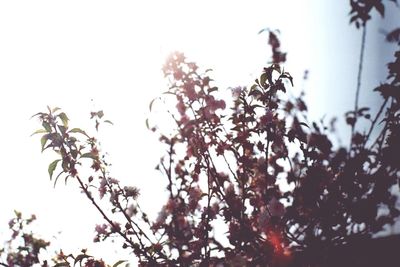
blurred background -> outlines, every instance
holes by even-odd
[[[0,1],[0,146],[0,239],[4,241],[7,235],[7,224],[15,209],[27,215],[34,213],[38,216],[37,231],[52,241],[54,249],[62,248],[66,251],[75,252],[82,248],[93,249],[94,226],[102,220],[71,179],[67,187],[60,183],[54,188],[48,177],[47,166],[56,155],[48,152],[41,155],[39,137],[29,137],[40,125],[36,119],[29,119],[33,114],[45,110],[47,105],[61,107],[71,118],[71,127],[90,128],[94,125],[89,119],[90,111],[104,110],[106,118],[114,122],[113,126],[104,126],[100,131],[103,152],[107,152],[112,165],[111,175],[124,183],[138,186],[141,190],[140,203],[154,218],[165,199],[165,180],[154,168],[163,152],[157,139],[145,126],[150,101],[167,89],[167,81],[163,79],[161,67],[170,51],[179,50],[204,69],[212,68],[214,81],[223,90],[234,86],[251,84],[269,60],[270,54],[267,34],[257,34],[263,28],[279,29],[283,52],[288,52],[286,68],[294,77],[295,93],[304,89],[311,117],[316,120],[338,116],[340,133],[345,144],[351,130],[344,126],[344,113],[354,107],[354,101],[362,32],[349,23],[349,1],[322,1],[318,0],[286,1],[203,1]],[[388,32],[398,26],[399,8],[392,4],[386,11],[385,21],[376,12],[367,28],[365,58],[361,91],[360,106],[376,106],[380,98],[371,91],[386,79],[386,65],[392,58],[395,47],[385,42],[383,32]],[[121,259],[108,244],[96,248],[96,254],[111,261]],[[303,77],[307,69],[309,78],[304,82]]]

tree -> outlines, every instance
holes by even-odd
[[[297,250],[308,255],[302,264],[318,264],[326,267],[326,253],[338,246],[368,239],[386,224],[391,224],[400,213],[396,207],[397,195],[391,192],[398,182],[400,163],[395,153],[400,149],[399,101],[400,73],[400,51],[396,52],[394,61],[388,64],[388,81],[375,89],[384,99],[376,115],[371,115],[368,107],[358,107],[358,88],[354,110],[348,111],[346,119],[352,133],[349,147],[337,147],[332,140],[333,135],[323,121],[317,123],[307,121],[307,107],[300,94],[297,98],[286,93],[293,84],[293,77],[282,68],[287,55],[281,50],[277,32],[268,31],[272,54],[271,65],[265,68],[252,86],[232,88],[232,97],[224,99],[209,74],[178,52],[171,54],[163,68],[164,73],[169,82],[168,90],[150,104],[150,109],[164,98],[171,98],[177,105],[167,109],[175,130],[167,133],[157,127],[157,121],[147,120],[147,127],[160,136],[160,141],[168,151],[157,167],[167,178],[169,198],[155,222],[150,221],[138,202],[139,189],[133,186],[124,186],[108,172],[108,163],[96,139],[80,128],[70,128],[68,116],[57,107],[37,114],[43,126],[34,133],[41,134],[42,151],[49,149],[55,151],[58,156],[47,169],[56,184],[59,178],[76,181],[85,196],[104,218],[104,223],[96,226],[96,243],[114,237],[120,240],[122,248],[134,253],[142,266],[266,266],[286,266],[295,258]],[[351,1],[351,21],[364,30],[373,8],[384,14],[382,1]],[[62,252],[55,260],[56,266],[69,266],[78,263],[87,266],[105,266],[104,262],[91,258],[84,250],[80,256],[65,256]],[[96,123],[96,131],[102,122],[106,122],[102,110],[91,114]],[[20,261],[14,262],[7,260],[4,266],[29,266]],[[218,225],[223,225],[227,233],[219,234],[212,231]],[[387,38],[399,42],[398,34],[393,31]],[[367,129],[360,129],[359,123],[363,120],[370,125]],[[49,244],[43,241],[35,253]],[[384,215],[377,212],[382,208],[389,210]]]

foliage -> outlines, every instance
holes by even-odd
[[[374,10],[376,10],[383,18],[385,14],[385,7],[384,2],[392,2],[396,4],[397,4],[397,0],[385,0],[387,1],[381,0],[350,0],[351,11],[350,12],[351,17],[350,22],[352,23],[354,22],[357,28],[360,28],[360,26],[365,26],[367,21],[371,19],[371,15],[370,13]]]
[[[33,215],[29,218],[23,218],[21,213],[15,210],[15,218],[11,219],[8,224],[9,228],[12,233],[10,239],[6,242],[4,247],[0,249],[0,265],[12,267],[15,266],[31,266],[35,264],[41,263],[39,256],[41,250],[46,250],[50,244],[50,242],[43,240],[33,233],[27,230],[36,219],[36,215]],[[46,260],[40,265],[44,267],[49,266]]]
[[[324,253],[338,246],[370,238],[387,224],[392,224],[400,214],[396,207],[397,195],[393,193],[399,184],[400,163],[396,153],[400,148],[400,51],[396,52],[394,61],[388,64],[388,77],[386,82],[375,89],[384,98],[377,114],[370,114],[369,107],[357,107],[346,114],[346,119],[352,133],[349,145],[339,147],[332,141],[334,136],[324,121],[310,123],[307,118],[307,106],[303,100],[303,94],[297,97],[287,93],[293,85],[293,78],[283,67],[287,55],[281,51],[277,32],[268,30],[272,55],[271,65],[266,67],[251,86],[233,88],[231,98],[222,98],[221,90],[215,86],[208,70],[203,72],[180,52],[172,53],[162,70],[170,84],[167,91],[158,99],[171,98],[177,105],[173,108],[166,107],[174,127],[173,132],[166,133],[157,127],[157,121],[147,120],[147,126],[156,133],[167,152],[157,167],[166,177],[169,197],[155,221],[151,221],[138,203],[139,189],[133,186],[124,186],[109,173],[109,165],[102,154],[98,140],[79,128],[70,128],[68,116],[58,108],[36,114],[43,126],[34,134],[42,134],[41,143],[42,151],[50,149],[59,155],[48,167],[49,176],[57,183],[59,178],[76,181],[85,196],[104,219],[104,223],[97,225],[94,243],[117,237],[121,242],[122,248],[135,254],[141,266],[285,266],[292,261],[296,251],[306,251],[315,258],[307,260],[324,264]],[[31,236],[27,243],[27,255],[22,252],[25,248],[17,246],[16,253],[8,251],[5,266],[29,266],[39,261],[36,255],[50,244]],[[373,7],[384,16],[382,1],[351,0],[351,20],[358,27],[366,25]],[[105,266],[104,261],[94,259],[83,250],[77,257],[60,252],[54,260],[55,266]],[[91,112],[97,131],[104,120],[104,112]],[[23,220],[17,216],[13,225],[21,225],[13,240],[22,232]],[[156,99],[151,103],[151,107],[161,102]],[[391,39],[396,41],[396,34],[392,33]],[[225,229],[222,233],[214,229]]]
[[[9,240],[5,242],[5,246],[0,249],[0,266],[11,267],[15,267],[20,266],[25,267],[36,266],[47,267],[51,266],[58,267],[73,267],[77,266],[84,267],[111,267],[111,265],[106,265],[103,260],[99,260],[87,254],[84,248],[79,255],[75,256],[71,254],[67,255],[61,250],[50,260],[49,260],[43,259],[41,252],[50,248],[50,242],[38,237],[31,231],[29,231],[32,223],[36,220],[36,216],[32,215],[28,218],[24,218],[21,212],[15,211],[15,218],[11,219],[8,224],[10,230],[12,234]],[[116,267],[127,261],[122,260],[115,263],[112,267]],[[48,263],[51,261],[53,264]]]

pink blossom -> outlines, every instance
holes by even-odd
[[[137,213],[137,209],[132,203],[126,210],[126,214],[130,217],[131,217]]]
[[[103,177],[100,182],[100,185],[98,189],[99,191],[100,198],[101,200],[104,196],[106,192],[106,179]]]
[[[127,197],[133,197],[131,198],[136,199],[139,195],[139,189],[135,187],[131,186],[125,186],[124,189],[125,193]]]
[[[190,83],[186,83],[184,86],[185,93],[186,95],[189,99],[189,100],[193,101],[197,99],[197,92],[195,91],[195,87],[193,82],[188,82]]]
[[[217,108],[222,109],[222,110],[226,108],[226,104],[224,100],[215,101],[217,102]]]
[[[158,214],[158,216],[156,220],[156,224],[160,224],[164,223],[167,218],[168,214],[166,208],[166,206],[163,206],[163,207]]]
[[[207,98],[206,101],[207,104],[209,109],[213,112],[218,109],[224,109],[226,108],[226,104],[224,100],[215,100],[214,97],[210,96],[212,97]]]
[[[271,111],[267,111],[265,115],[261,116],[260,120],[260,124],[263,126],[266,126],[273,121],[273,113]]]
[[[178,102],[176,106],[178,111],[181,116],[184,116],[186,111],[186,107],[184,103],[183,102],[182,98],[178,98]]]
[[[118,184],[119,182],[120,181],[114,178],[109,178],[109,182],[112,184]]]
[[[175,70],[173,74],[174,78],[177,80],[179,80],[183,78],[184,74],[184,72],[182,70],[178,69],[179,70]]]
[[[95,230],[96,231],[98,235],[106,235],[107,233],[107,225],[105,224],[101,225],[96,225]]]
[[[186,114],[182,116],[180,120],[180,123],[184,125],[186,125],[190,120],[190,119]]]
[[[197,199],[196,200],[200,199],[202,193],[201,189],[197,187],[192,187],[194,188],[190,188],[189,192],[189,196],[193,199]]]
[[[240,95],[243,90],[244,89],[240,86],[230,89],[232,90],[232,96],[235,98],[239,98]]]

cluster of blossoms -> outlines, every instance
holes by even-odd
[[[98,140],[79,128],[70,128],[67,115],[56,108],[37,114],[43,126],[40,130],[42,150],[51,149],[60,156],[49,165],[48,171],[52,179],[54,171],[59,170],[54,182],[62,177],[76,181],[83,193],[105,220],[95,227],[95,243],[115,237],[121,239],[121,247],[134,253],[140,266],[310,266],[324,266],[328,260],[326,252],[338,246],[368,239],[388,224],[392,224],[400,214],[397,204],[397,196],[393,192],[400,182],[400,163],[396,153],[400,148],[400,52],[395,53],[395,61],[389,64],[387,81],[375,89],[382,95],[383,101],[377,113],[372,115],[367,107],[357,107],[346,114],[346,121],[351,129],[351,139],[348,146],[337,146],[333,141],[331,132],[324,122],[312,123],[307,120],[307,108],[302,95],[295,97],[287,94],[287,88],[293,85],[293,77],[282,68],[287,54],[282,52],[277,32],[268,31],[272,55],[271,65],[266,67],[251,86],[232,88],[232,102],[222,99],[220,90],[214,85],[208,71],[201,72],[196,64],[188,61],[182,53],[172,53],[162,70],[170,83],[169,90],[163,94],[176,100],[174,108],[168,110],[175,130],[167,134],[156,127],[149,127],[157,134],[168,152],[161,160],[157,168],[166,178],[168,198],[155,221],[151,221],[138,203],[139,189],[133,186],[124,186],[108,172],[109,166],[101,152]],[[27,250],[7,253],[5,266],[28,266],[39,262],[38,253],[50,244],[29,234],[22,234]],[[370,17],[369,13],[374,8],[383,14],[382,0],[350,0],[352,19],[357,27],[364,26]],[[83,250],[79,256],[66,255],[61,251],[53,261],[58,266],[70,266],[105,267],[105,263],[90,256]],[[13,230],[12,241],[21,235],[24,222],[19,213],[9,226]],[[97,131],[104,120],[102,111],[90,113]],[[400,43],[400,35],[394,31],[387,38]],[[296,257],[298,250],[311,257]]]
[[[353,130],[350,147],[334,147],[328,129],[323,123],[311,123],[307,121],[307,107],[302,99],[303,94],[298,97],[289,97],[286,93],[288,85],[293,86],[292,77],[280,67],[285,57],[275,55],[274,63],[265,69],[252,86],[233,88],[233,102],[230,107],[220,98],[219,89],[213,85],[207,71],[200,74],[195,63],[188,62],[182,53],[173,53],[162,70],[171,83],[166,96],[176,98],[176,110],[168,110],[176,131],[167,135],[155,127],[150,128],[160,135],[160,140],[169,151],[157,167],[167,178],[169,197],[155,222],[150,221],[137,202],[139,191],[136,187],[122,185],[107,172],[108,165],[99,151],[97,140],[78,128],[69,129],[67,116],[56,109],[38,114],[43,124],[42,146],[59,152],[62,157],[49,165],[49,172],[51,176],[60,161],[62,168],[60,175],[76,179],[84,193],[103,216],[107,223],[96,226],[95,242],[118,236],[124,240],[123,248],[133,250],[141,265],[186,266],[194,263],[203,266],[217,266],[234,263],[279,266],[292,260],[294,251],[312,251],[318,255],[337,245],[348,243],[355,239],[370,237],[388,223],[392,223],[399,213],[395,205],[397,199],[390,191],[398,180],[399,165],[393,154],[398,147],[398,85],[399,81],[398,52],[396,61],[390,64],[388,82],[377,88],[385,100],[377,115],[373,118],[366,107],[347,113],[347,121]],[[383,116],[386,123],[375,141],[370,138],[377,120]],[[88,159],[93,172],[86,181],[81,178],[79,170]],[[369,131],[357,131],[356,124],[361,118],[371,122]],[[111,205],[109,212],[99,204],[107,196]],[[214,225],[224,225],[225,232],[214,232]],[[390,212],[378,216],[378,209],[383,206]],[[273,53],[281,53],[274,40]],[[83,136],[87,139],[81,142],[76,136]],[[98,198],[94,193],[93,188],[97,188]],[[383,112],[389,102],[387,112]]]

